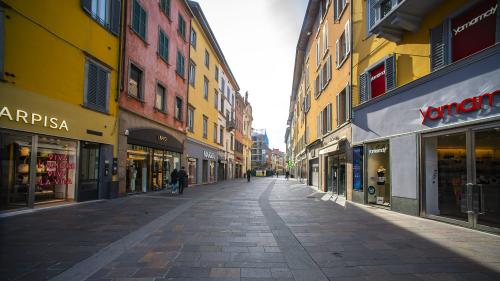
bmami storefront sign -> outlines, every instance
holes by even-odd
[[[29,124],[36,126],[40,126],[53,129],[60,130],[64,130],[69,131],[68,124],[66,120],[62,119],[52,116],[30,112],[20,109],[16,109],[10,108],[6,106],[0,106],[0,119],[6,118],[13,122]]]
[[[495,91],[490,93],[486,93],[478,96],[466,98],[460,102],[454,102],[437,107],[430,106],[425,109],[419,109],[422,116],[422,124],[423,124],[429,121],[435,121],[443,118],[446,116],[458,115],[474,111],[478,111],[485,107],[491,107],[495,106],[495,96],[499,96],[497,99],[500,98],[500,90]]]

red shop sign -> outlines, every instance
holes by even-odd
[[[383,62],[381,65],[370,71],[370,79],[371,93],[371,97],[374,98],[383,94],[386,92],[385,77],[385,65]]]
[[[484,105],[483,103],[486,99],[487,103],[486,104],[491,108],[494,104],[494,95],[500,95],[500,90],[495,91],[490,93],[486,93],[478,96],[467,98],[463,100],[459,103],[454,102],[444,105],[437,107],[433,107],[429,106],[424,112],[421,108],[419,110],[423,118],[422,123],[423,124],[428,120],[435,121],[441,119],[446,115],[458,115],[482,109]]]
[[[468,56],[495,44],[496,30],[497,0],[484,0],[458,16],[452,19],[451,24],[452,30],[452,60],[455,61]]]

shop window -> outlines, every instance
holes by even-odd
[[[177,52],[176,69],[176,73],[183,78],[184,78],[185,74],[185,58],[179,50]]]
[[[182,98],[178,97],[176,97],[175,102],[175,107],[174,118],[180,121],[182,121],[182,112],[183,102]]]
[[[188,183],[189,185],[196,184],[197,182],[197,159],[195,158],[188,158]],[[205,159],[204,161],[206,161]]]
[[[81,1],[82,7],[91,17],[104,27],[109,30],[117,36],[120,32],[120,22],[121,8],[120,1],[106,0],[85,0]]]
[[[381,63],[372,67],[368,70],[359,76],[359,85],[360,103],[365,102],[373,98],[375,98],[384,94],[389,90],[395,88],[396,84],[396,60],[394,54],[388,57]]]
[[[194,87],[195,87],[196,71],[196,66],[194,62],[190,59],[189,62],[189,67],[188,80],[190,85]]]
[[[204,116],[203,117],[203,138],[208,138],[208,117]]]
[[[386,141],[382,142],[367,145],[367,171],[366,169],[367,179],[368,203],[373,204],[386,206],[390,206],[391,200],[390,166],[389,157],[389,143]]]
[[[160,0],[160,9],[163,13],[169,17],[170,17],[171,4],[171,0]]]
[[[196,49],[197,37],[197,35],[194,29],[191,29],[190,42],[191,46],[195,49]]]
[[[133,2],[132,17],[132,30],[133,30],[138,34],[141,39],[146,40],[147,24],[147,14],[144,8],[140,5],[138,0],[134,0]]]
[[[207,101],[208,100],[209,90],[209,81],[207,77],[205,75],[204,80],[204,97]]]
[[[498,17],[497,0],[483,0],[455,17],[446,19],[439,25],[430,30],[431,69],[433,71],[445,66],[451,62],[454,62],[478,52],[495,44],[498,40],[497,34],[500,23],[500,18]]]
[[[160,27],[159,31],[158,48],[158,54],[160,57],[161,58],[168,63],[168,58],[169,40],[168,38],[162,29]]]
[[[188,107],[188,131],[193,132],[194,130],[194,109],[190,107]]]
[[[128,93],[131,96],[140,100],[143,100],[143,71],[133,64],[130,64],[129,78],[129,82]]]
[[[166,93],[166,89],[161,84],[157,84],[156,90],[155,103],[155,108],[160,111],[165,112],[166,112],[165,103]]]
[[[186,22],[183,17],[182,17],[180,13],[178,15],[178,28],[177,30],[179,35],[185,40],[186,36]]]
[[[357,147],[353,147],[353,165],[352,169],[353,175],[353,190],[356,191],[363,191],[363,146],[355,146]]]
[[[94,61],[90,59],[87,59],[85,67],[86,74],[85,85],[85,97],[84,101],[86,106],[93,109],[104,112],[108,112],[109,96],[109,87],[110,71]]]

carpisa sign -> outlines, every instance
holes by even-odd
[[[496,91],[489,93],[482,94],[478,96],[472,97],[467,98],[458,103],[454,102],[437,107],[430,106],[425,109],[419,109],[420,112],[423,118],[421,123],[423,124],[429,121],[435,121],[443,118],[447,115],[459,115],[461,114],[479,110],[486,106],[492,107],[495,105],[494,100],[495,96],[498,95],[500,96],[500,90],[496,90]]]

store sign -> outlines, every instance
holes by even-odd
[[[159,141],[162,142],[167,142],[168,140],[169,139],[165,136],[163,136],[159,135],[158,138]]]
[[[500,95],[500,89],[490,93],[486,93],[479,96],[467,98],[463,100],[459,103],[454,102],[438,107],[433,107],[429,106],[426,110],[419,109],[420,112],[423,118],[422,123],[423,124],[429,120],[434,121],[444,118],[447,115],[461,115],[459,114],[480,110],[483,108],[483,101],[488,100],[487,104],[490,108],[494,106],[494,98],[496,95]]]
[[[385,65],[383,62],[382,64],[371,71],[370,72],[371,97],[374,98],[383,94],[386,92],[385,75],[386,74],[385,69]]]
[[[495,44],[496,38],[496,18],[498,5],[496,0],[484,0],[458,16],[452,19],[451,23],[452,33],[452,59],[455,61],[470,55],[490,46]]]
[[[42,126],[48,128],[59,130],[64,130],[69,131],[69,129],[67,121],[63,119],[61,121],[59,118],[40,114],[32,112],[32,113],[19,109],[11,110],[6,106],[2,106],[0,112],[0,118],[6,118],[13,122],[22,123],[33,125]]]
[[[381,148],[370,149],[368,152],[369,152],[369,155],[381,153],[386,153],[386,152],[388,148],[388,147],[385,146]]]
[[[203,154],[205,158],[206,158],[215,160],[216,158],[216,156],[214,152],[206,151],[204,149]]]

